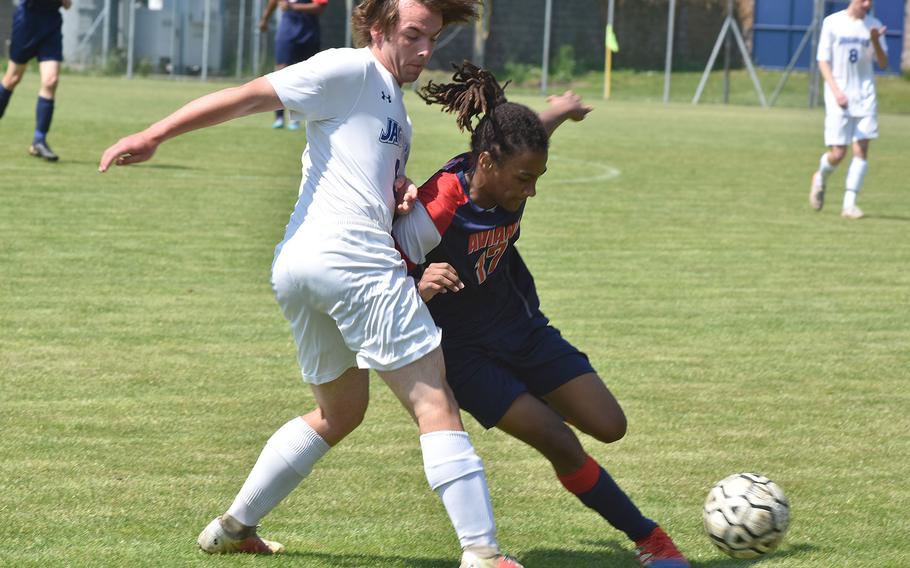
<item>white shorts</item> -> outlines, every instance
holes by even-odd
[[[825,146],[846,146],[857,140],[874,139],[878,137],[878,127],[877,116],[873,115],[854,117],[843,115],[826,115],[825,124]]]
[[[439,346],[441,334],[420,296],[388,231],[366,219],[332,219],[316,223],[306,221],[290,239],[278,247],[272,269],[272,286],[279,304],[292,329],[302,375],[306,382],[316,384],[330,382],[350,367],[383,371],[398,369],[424,356]]]

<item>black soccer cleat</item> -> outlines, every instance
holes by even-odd
[[[51,149],[46,142],[36,142],[29,146],[28,151],[30,155],[44,159],[53,162],[57,161],[59,158]]]

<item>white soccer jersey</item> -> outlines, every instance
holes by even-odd
[[[307,120],[307,146],[302,157],[302,177],[298,199],[283,240],[276,249],[271,285],[294,334],[302,376],[308,383],[321,384],[335,379],[349,367],[395,370],[438,348],[442,336],[416,289],[390,234],[394,208],[393,185],[396,175],[403,174],[409,151],[411,125],[402,102],[402,93],[393,75],[365,48],[327,50],[305,61],[266,76],[292,117]]]
[[[368,48],[326,50],[305,61],[266,75],[281,101],[291,113],[291,118],[306,120],[307,145],[302,156],[302,178],[297,202],[285,235],[286,242],[307,218],[321,219],[366,218],[391,231],[394,205],[393,185],[396,177],[403,174],[410,150],[411,124],[402,101],[402,92],[393,75],[376,59]]]
[[[848,98],[848,106],[845,110],[839,106],[829,86],[825,83],[825,100],[827,113],[834,115],[864,116],[873,115],[877,113],[874,74],[875,53],[870,38],[870,31],[873,27],[879,28],[883,25],[876,17],[867,14],[863,20],[854,19],[844,10],[830,15],[824,19],[818,47],[817,60],[830,62],[834,80]],[[880,37],[880,44],[887,54],[886,41]]]

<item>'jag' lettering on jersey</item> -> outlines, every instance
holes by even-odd
[[[399,123],[390,117],[387,120],[387,124],[384,130],[380,133],[379,140],[380,142],[393,145],[400,146],[400,141],[401,127]]]

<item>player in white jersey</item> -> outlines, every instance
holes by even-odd
[[[284,108],[307,122],[307,146],[303,156],[299,197],[282,242],[276,248],[272,269],[272,287],[294,334],[303,379],[311,385],[318,408],[303,416],[291,419],[270,438],[232,505],[201,532],[197,544],[210,553],[242,552],[268,554],[282,551],[284,546],[257,536],[256,525],[309,474],[317,460],[361,423],[369,400],[368,369],[375,369],[417,422],[427,479],[442,500],[461,542],[463,568],[520,568],[520,564],[499,552],[483,466],[463,428],[456,401],[446,384],[438,330],[394,246],[390,231],[396,204],[393,188],[402,178],[411,143],[411,124],[402,102],[401,84],[416,80],[426,64],[445,24],[475,19],[480,0],[365,0],[354,10],[353,27],[363,49],[335,49],[242,85],[199,98],[143,131],[122,139],[104,152],[98,169],[103,172],[113,164],[125,165],[148,160],[161,142],[180,134],[245,115]]]
[[[848,170],[841,216],[848,219],[860,219],[864,214],[856,204],[867,170],[867,158],[870,139],[878,138],[877,105],[873,62],[883,69],[888,65],[887,47],[884,38],[886,29],[879,20],[869,14],[873,0],[851,0],[847,8],[824,18],[817,54],[819,69],[825,81],[825,143],[830,149],[820,157],[819,169],[812,176],[809,203],[817,211],[822,210],[827,180],[846,155],[847,146],[852,143],[853,158]]]

